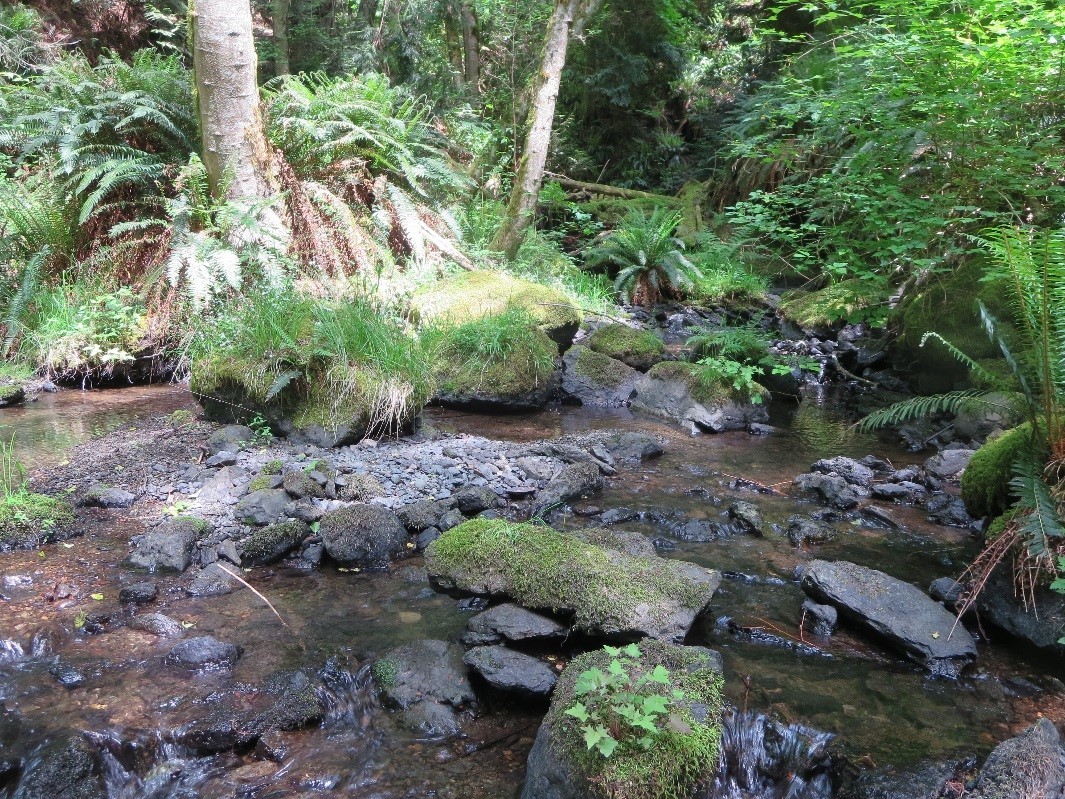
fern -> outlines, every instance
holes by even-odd
[[[32,256],[23,268],[18,288],[8,305],[4,320],[5,332],[3,347],[3,355],[5,359],[10,353],[13,345],[22,329],[22,320],[40,285],[41,277],[44,267],[51,253],[49,248],[45,247]]]
[[[1019,532],[1032,558],[1039,558],[1051,554],[1065,539],[1065,528],[1060,517],[1058,505],[1040,474],[1040,467],[1026,458],[1014,465],[1014,477],[1010,484],[1018,499],[1014,507],[1022,513],[1018,516]]]
[[[867,415],[855,427],[861,432],[870,432],[875,430],[908,422],[940,413],[956,413],[963,409],[979,407],[1001,407],[998,393],[989,391],[964,390],[935,395],[909,398]]]

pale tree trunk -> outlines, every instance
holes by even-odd
[[[556,106],[571,35],[581,33],[585,24],[602,4],[603,0],[556,0],[555,8],[547,28],[541,66],[533,81],[530,117],[523,153],[519,163],[504,222],[493,243],[493,248],[504,253],[509,260],[515,257],[526,232],[533,223],[550,145]]]
[[[479,93],[480,69],[480,46],[477,17],[470,3],[465,0],[459,0],[458,5],[458,15],[462,33],[465,79],[467,85],[475,95]]]
[[[273,36],[276,53],[275,60],[275,75],[280,76],[290,74],[290,60],[288,34],[288,20],[290,8],[290,0],[273,0],[272,4],[273,24]]]
[[[225,195],[229,200],[254,202],[278,196],[278,184],[270,148],[264,131],[257,80],[257,61],[253,39],[250,0],[197,0],[189,12],[192,31],[194,73],[203,143],[203,159],[215,196]],[[266,207],[259,215],[259,221],[273,237],[284,235],[285,228],[277,211]]]

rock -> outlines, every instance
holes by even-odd
[[[937,494],[921,505],[929,514],[930,520],[943,525],[959,527],[967,527],[972,524],[974,520],[968,513],[964,501],[946,494]]]
[[[134,503],[136,496],[130,492],[101,484],[96,484],[83,495],[81,502],[83,506],[116,509],[129,508]]]
[[[975,452],[974,450],[964,449],[950,449],[943,451],[927,460],[924,465],[925,470],[934,476],[946,479],[956,478],[964,471]]]
[[[708,543],[729,535],[729,530],[723,525],[714,521],[702,519],[696,519],[676,524],[670,527],[670,534],[679,540],[696,543]]]
[[[602,441],[602,445],[617,462],[637,463],[660,456],[664,453],[664,449],[660,441],[653,436],[644,433],[626,432],[621,432],[608,435]]]
[[[290,470],[283,474],[283,489],[296,499],[307,498],[325,498],[336,495],[332,484],[332,481],[316,480],[313,472],[298,470]]]
[[[344,485],[340,487],[339,494],[340,499],[349,502],[367,503],[374,499],[388,496],[389,492],[377,479],[367,474],[347,475],[344,479]]]
[[[212,563],[201,569],[184,588],[185,593],[191,597],[206,598],[227,595],[233,592],[235,583],[232,577],[228,574],[216,563]]]
[[[604,549],[620,552],[635,557],[644,557],[653,558],[658,556],[654,543],[640,532],[626,531],[596,527],[590,527],[567,530],[565,534]]]
[[[451,498],[457,508],[468,516],[470,516],[495,507],[499,504],[499,495],[494,491],[486,486],[480,486],[468,485],[458,489]]]
[[[801,583],[803,590],[817,601],[835,606],[846,620],[871,631],[894,646],[938,676],[957,677],[976,657],[975,643],[967,630],[959,624],[955,627],[956,617],[915,587],[876,570],[841,561],[832,563],[815,559],[803,571]]]
[[[243,561],[238,551],[236,543],[230,539],[226,539],[215,547],[214,550],[219,560],[225,560],[234,565],[241,566]]]
[[[818,604],[808,599],[803,602],[802,608],[804,620],[803,627],[808,627],[816,636],[827,637],[832,635],[836,628],[838,621],[838,612],[833,606]]]
[[[959,601],[964,590],[964,586],[952,578],[944,577],[932,581],[929,587],[929,593],[933,599],[944,602],[947,606],[952,606]]]
[[[621,362],[638,371],[645,372],[665,358],[666,350],[664,342],[654,333],[618,323],[609,323],[598,328],[587,338],[587,346],[590,350]]]
[[[963,406],[957,411],[953,424],[955,433],[960,439],[979,442],[985,442],[993,433],[1004,431],[1019,425],[1024,421],[1025,413],[1016,396],[1010,396],[1006,394],[997,393],[986,396],[981,402]]]
[[[857,506],[864,495],[864,490],[857,487],[847,482],[845,478],[837,474],[824,474],[815,472],[798,475],[793,482],[794,486],[801,491],[818,494],[824,502],[834,507],[845,510]]]
[[[86,679],[83,673],[72,665],[60,659],[50,667],[49,672],[61,686],[68,689],[72,689],[83,685]]]
[[[1060,735],[1053,723],[1046,718],[1042,718],[1025,732],[998,745],[989,756],[980,771],[973,792],[968,795],[975,799],[1030,799],[1058,797],[1065,786],[1065,756]]]
[[[164,658],[166,664],[197,671],[218,670],[231,670],[243,652],[243,648],[237,645],[223,642],[211,636],[202,636],[188,639],[174,646]]]
[[[146,613],[133,616],[127,623],[128,628],[164,638],[175,639],[181,639],[185,637],[185,630],[180,623],[172,618],[161,613]]]
[[[373,569],[385,569],[391,560],[409,554],[407,531],[396,515],[381,506],[370,504],[356,504],[326,513],[320,522],[319,533],[322,537],[326,552],[333,560],[342,565]]]
[[[1042,585],[1036,589],[1034,607],[1026,608],[1016,595],[1007,569],[1000,567],[991,577],[978,597],[977,606],[982,620],[1004,631],[1014,637],[1027,642],[1043,651],[1060,655],[1065,653],[1065,646],[1058,642],[1065,629],[1065,597]]]
[[[290,500],[286,491],[278,489],[262,489],[253,491],[241,498],[234,508],[234,518],[242,523],[255,526],[265,526],[278,522],[284,518],[286,507]]]
[[[899,483],[881,483],[875,485],[871,488],[871,492],[874,498],[894,502],[913,502],[917,495],[913,487],[916,487],[922,494],[925,489],[915,484],[906,485]]]
[[[276,763],[281,763],[287,758],[289,750],[288,739],[279,731],[274,730],[267,732],[260,736],[256,744],[254,752],[257,757]]]
[[[871,484],[875,476],[873,469],[851,458],[839,456],[829,459],[823,459],[812,464],[811,471],[829,475],[834,474],[839,475],[848,483],[865,488]]]
[[[491,608],[470,618],[462,641],[470,646],[496,643],[503,639],[514,642],[558,640],[564,637],[568,631],[566,627],[549,618],[525,609],[513,603],[505,603]]]
[[[399,508],[396,513],[401,522],[409,532],[417,533],[432,527],[436,527],[441,516],[451,508],[451,504],[424,500]]]
[[[237,453],[256,440],[256,432],[245,425],[226,425],[215,432],[208,438],[205,445],[212,456],[224,451]]]
[[[511,692],[530,697],[544,697],[549,696],[557,681],[556,671],[543,661],[528,655],[511,650],[499,645],[474,647],[464,655],[464,662],[481,676],[491,687],[504,692]]]
[[[463,523],[465,518],[461,511],[454,509],[448,511],[441,516],[437,522],[438,527],[443,533]]]
[[[745,501],[734,501],[729,508],[729,515],[735,520],[737,525],[743,532],[758,536],[764,535],[764,523],[759,508],[752,503]]]
[[[793,516],[788,519],[788,528],[787,533],[789,541],[795,546],[802,547],[810,544],[821,543],[830,540],[833,536],[831,528],[806,517],[798,516]]]
[[[289,520],[253,531],[240,545],[240,560],[243,565],[254,567],[267,565],[278,561],[298,547],[310,534],[310,529],[303,521]]]
[[[319,521],[326,512],[322,506],[315,504],[313,500],[307,499],[302,499],[286,504],[284,512],[287,517],[303,522],[309,525]]]
[[[630,640],[646,636],[666,640],[683,640],[698,613],[706,607],[720,582],[720,574],[691,564],[654,557],[635,557],[587,543],[544,526],[476,519],[446,533],[426,549],[426,564],[430,581],[437,590],[460,595],[504,596],[529,609],[543,609],[573,616],[574,629],[591,635]]]
[[[944,785],[955,776],[955,763],[936,763],[903,770],[888,768],[862,775],[846,795],[847,799],[940,799]]]
[[[26,396],[25,388],[19,384],[12,384],[8,384],[0,385],[0,408],[6,408],[21,405],[25,402]]]
[[[564,467],[537,496],[532,511],[533,516],[540,515],[573,500],[587,497],[603,489],[603,480],[599,468],[589,463],[572,463]]]
[[[698,381],[691,364],[679,362],[664,362],[656,365],[636,383],[636,394],[630,404],[634,410],[673,420],[695,431],[721,432],[731,430],[743,430],[751,423],[763,423],[768,421],[768,413],[764,405],[751,403],[749,397],[738,396],[729,386],[707,387]]]
[[[107,799],[108,794],[105,788],[97,756],[93,749],[80,735],[66,733],[48,743],[26,760],[27,770],[15,787],[13,795],[16,799]]]
[[[210,467],[232,466],[237,464],[237,453],[223,450],[207,458],[205,462],[205,466]]]
[[[525,783],[520,799],[593,799],[593,793],[591,788],[559,752],[553,743],[552,724],[546,720],[540,726],[528,758]]]
[[[562,390],[579,401],[581,405],[597,407],[622,407],[628,405],[641,373],[622,362],[593,351],[585,346],[575,345],[566,354],[563,360]]]
[[[626,522],[638,518],[639,514],[634,510],[627,508],[614,508],[603,512],[599,517],[599,522],[604,525],[612,525]]]
[[[421,640],[393,649],[374,664],[371,672],[386,703],[401,710],[409,725],[415,730],[434,737],[446,737],[457,734],[461,729],[455,713],[474,702],[475,696],[468,681],[461,646],[438,640]]]
[[[191,554],[196,541],[208,533],[209,528],[202,520],[184,517],[181,517],[162,523],[154,529],[140,536],[134,538],[134,548],[129,558],[130,565],[146,569],[152,572],[161,571],[184,572],[191,564]]]
[[[119,598],[122,603],[128,604],[141,605],[150,603],[155,600],[158,594],[158,586],[153,582],[146,581],[133,584],[122,588],[119,593]]]

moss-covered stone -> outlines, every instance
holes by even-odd
[[[677,361],[666,361],[655,365],[636,383],[636,394],[630,405],[636,410],[669,419],[690,427],[692,432],[703,431],[720,432],[743,429],[753,422],[768,422],[768,414],[763,403],[753,403],[750,397],[721,380],[705,380],[705,374],[697,364]],[[768,397],[768,390],[758,386],[762,400]]]
[[[631,370],[626,368],[625,364],[618,360],[585,347],[580,347],[574,365],[574,371],[579,375],[587,378],[597,385],[614,388],[631,378]]]
[[[277,487],[277,479],[278,475],[273,474],[261,473],[252,479],[249,483],[246,492],[251,493],[256,491],[273,489]]]
[[[810,292],[794,292],[786,296],[779,309],[784,318],[806,329],[819,330],[830,329],[839,319],[846,319],[883,301],[885,298],[871,291],[868,284],[858,279],[851,279],[838,282],[819,290]]]
[[[967,511],[975,518],[996,517],[1004,513],[1012,503],[1010,483],[1013,477],[1013,466],[1033,443],[1032,423],[1025,423],[987,442],[973,455],[962,476],[961,489]]]
[[[509,308],[520,308],[526,310],[545,333],[558,344],[569,345],[582,319],[581,313],[565,294],[551,287],[512,277],[503,273],[486,271],[472,271],[449,277],[416,293],[412,301],[412,317],[417,323],[443,322],[453,325],[459,325],[472,320],[501,314]]]
[[[587,341],[588,349],[622,362],[633,368],[646,372],[665,355],[665,343],[651,332],[637,329],[618,323],[612,323],[599,328],[590,335]]]
[[[0,500],[0,551],[23,548],[30,548],[62,539],[67,536],[74,521],[74,511],[69,503],[50,496],[29,492],[20,492]]]
[[[700,379],[699,370],[696,364],[679,361],[658,363],[648,371],[648,377],[664,380],[676,380],[684,382],[694,400],[707,407],[733,402],[745,403],[750,400],[722,381],[708,382]]]
[[[276,562],[301,544],[310,532],[308,526],[301,521],[290,520],[256,530],[241,543],[242,566],[262,566]]]
[[[0,383],[0,407],[8,407],[22,404],[25,400],[25,387],[20,383]]]
[[[718,573],[689,564],[655,557],[636,557],[597,546],[545,526],[509,523],[502,520],[474,519],[448,531],[426,549],[426,565],[432,583],[443,590],[469,594],[507,596],[528,609],[572,614],[575,628],[591,634],[633,638],[648,636],[669,640],[682,640],[698,612],[710,601],[721,577]]]
[[[274,459],[267,462],[261,469],[260,474],[265,475],[281,475],[283,470],[284,464],[282,460],[278,459]]]
[[[634,735],[616,748],[608,759],[585,745],[582,723],[565,712],[579,701],[588,707],[596,703],[597,697],[576,696],[576,684],[581,674],[593,668],[606,673],[616,658],[604,649],[582,654],[570,662],[558,681],[550,711],[545,720],[551,730],[551,745],[556,756],[568,762],[583,781],[590,795],[604,799],[689,799],[714,770],[718,757],[722,728],[722,678],[719,659],[710,651],[697,647],[686,647],[648,640],[639,643],[640,657],[634,661],[627,659],[620,661],[633,681],[661,666],[669,672],[669,685],[657,685],[644,691],[671,699],[673,690],[681,691],[684,698],[673,701],[667,721],[659,722],[646,750],[636,742],[642,735]]]

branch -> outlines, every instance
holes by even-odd
[[[597,194],[624,199],[649,199],[663,204],[674,205],[682,205],[681,201],[675,197],[608,185],[575,180],[555,173],[545,172],[545,176],[556,181],[564,188],[575,191],[581,191],[591,194]]]

